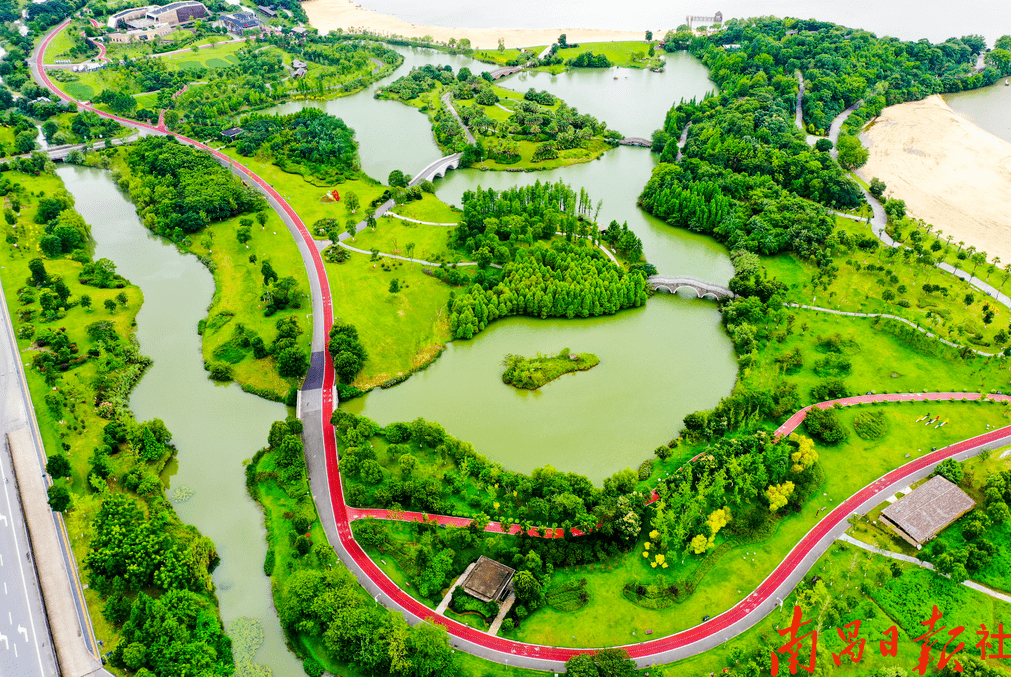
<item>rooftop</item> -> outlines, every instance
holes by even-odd
[[[515,572],[512,568],[481,555],[468,576],[461,584],[465,592],[483,601],[500,601],[505,590],[511,582]]]
[[[156,15],[176,10],[182,7],[202,5],[202,3],[190,0],[185,1],[175,2],[169,4],[151,9],[147,14]]]
[[[975,502],[964,492],[944,477],[936,476],[907,495],[890,505],[881,512],[882,519],[894,527],[903,538],[915,545],[919,545],[931,538],[975,506]]]

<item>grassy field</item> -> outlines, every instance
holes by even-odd
[[[394,210],[398,215],[433,223],[458,223],[462,215],[460,211],[448,205],[432,194],[424,193],[421,200],[413,200],[397,206]]]
[[[604,54],[614,66],[641,68],[647,68],[662,64],[662,59],[650,59],[648,55],[649,43],[642,41],[615,41],[613,42],[601,42],[581,43],[576,47],[558,50],[556,55],[567,61],[574,58],[583,53],[591,52],[595,55]],[[663,51],[657,51],[658,56]]]
[[[888,570],[891,560],[862,551],[842,543],[837,543],[813,566],[812,573],[840,586],[811,585],[811,575],[784,602],[783,609],[776,609],[752,629],[709,651],[659,668],[656,673],[665,677],[700,677],[729,670],[734,674],[767,674],[769,652],[778,649],[787,641],[776,632],[789,626],[795,603],[802,607],[804,620],[815,618],[816,627],[809,625],[802,632],[819,629],[817,674],[847,677],[869,675],[886,668],[897,668],[912,674],[919,656],[919,647],[911,641],[925,631],[920,622],[929,619],[932,604],[937,604],[945,617],[940,623],[948,626],[963,625],[968,629],[955,641],[965,641],[966,648],[961,655],[976,653],[971,647],[976,641],[973,631],[981,622],[992,628],[1011,612],[1009,605],[921,569],[902,564],[901,576],[895,577]],[[847,646],[838,638],[835,628],[857,619],[862,620],[859,637],[867,639],[867,648],[860,663],[854,663],[843,656],[839,667],[834,666],[830,652],[839,652]],[[877,642],[893,623],[899,629],[897,657],[882,657]],[[801,649],[801,662],[806,664],[806,649]],[[758,666],[765,665],[763,673]]]
[[[962,280],[935,267],[913,264],[895,265],[903,259],[899,250],[879,247],[874,254],[856,250],[836,259],[838,274],[826,288],[813,282],[819,269],[792,254],[785,254],[763,260],[767,269],[789,286],[788,301],[853,312],[893,314],[917,323],[952,341],[976,346],[988,352],[998,352],[992,343],[997,330],[1007,330],[1011,316],[1005,306],[991,302],[994,316],[990,324],[984,323],[982,307],[989,301],[986,295]],[[867,225],[840,218],[838,226],[859,237],[870,233]],[[947,288],[947,293],[923,291],[924,284],[937,285]],[[969,307],[965,306],[965,295],[972,293],[975,299]],[[1004,273],[996,273],[993,280],[998,287]],[[887,291],[896,297],[887,301],[881,297]],[[910,302],[908,309],[897,303],[901,298]],[[868,264],[876,268],[872,271],[867,270]],[[876,270],[879,265],[888,272]]]
[[[390,262],[390,270],[384,270],[381,262],[371,262],[368,255],[354,254],[343,264],[326,264],[333,301],[334,317],[355,325],[368,352],[368,359],[354,384],[359,387],[378,384],[419,367],[435,357],[449,338],[448,315],[445,310],[451,288],[433,277],[423,274],[421,266],[400,262]],[[396,295],[389,292],[390,282],[394,277],[400,281],[400,290]]]
[[[480,61],[497,64],[504,66],[510,61],[517,58],[524,58],[528,59],[538,55],[545,48],[543,47],[531,47],[523,49],[510,48],[500,51],[498,49],[478,50],[474,50],[471,56]]]
[[[410,242],[416,245],[411,258],[440,263],[444,261],[460,261],[465,260],[461,253],[450,249],[448,245],[448,236],[453,229],[449,228],[415,223],[389,217],[378,219],[378,225],[374,232],[367,229],[358,234],[349,244],[357,248],[369,250],[374,248],[384,253],[402,256],[407,256],[406,248]]]
[[[163,55],[156,55],[156,58],[162,59],[169,68],[187,69],[206,68],[225,68],[238,63],[238,57],[234,54],[246,46],[244,42],[238,42],[202,48],[195,51],[188,49],[182,52]]]
[[[238,154],[234,148],[225,148],[222,152],[251,169],[279,192],[292,206],[311,232],[313,224],[320,219],[326,218],[337,219],[342,232],[346,218],[351,215],[344,200],[336,203],[324,203],[319,200],[335,187],[342,196],[349,191],[357,192],[362,205],[354,216],[358,219],[364,219],[365,209],[369,203],[383,194],[385,187],[369,177],[333,185],[319,186],[309,182],[302,175],[285,172],[265,158],[245,157]]]
[[[74,47],[75,42],[72,36],[72,31],[81,32],[81,27],[73,23],[68,28],[59,32],[50,43],[45,52],[43,60],[45,64],[50,64],[55,63],[56,59],[65,58],[70,58],[67,53]]]

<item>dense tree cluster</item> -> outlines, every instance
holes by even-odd
[[[566,61],[566,64],[573,67],[594,68],[610,68],[613,64],[604,53],[596,55],[589,51],[580,54],[573,58]]]
[[[796,434],[776,442],[763,431],[716,439],[701,459],[684,466],[660,483],[657,490],[660,497],[652,523],[655,532],[650,535],[662,548],[678,553],[691,549],[697,555],[713,549],[717,532],[732,520],[738,532],[759,529],[772,518],[772,513],[798,509],[822,480],[812,440]],[[697,415],[686,417],[685,425],[693,428]]]
[[[638,531],[647,496],[637,490],[638,475],[629,468],[605,479],[602,489],[593,486],[589,479],[576,473],[563,473],[549,466],[534,470],[529,476],[513,472],[477,453],[471,444],[453,438],[438,424],[419,419],[409,423],[397,422],[382,428],[369,419],[338,410],[331,419],[342,448],[341,461],[342,474],[349,484],[348,499],[350,504],[362,507],[401,507],[436,513],[454,512],[454,501],[464,495],[471,509],[501,519],[524,525],[526,530],[548,523],[556,523],[566,528],[579,527],[621,543],[633,543]],[[383,445],[373,442],[381,438],[387,444]]]
[[[867,153],[856,137],[844,135],[839,141],[839,164],[829,157],[830,142],[811,149],[793,121],[800,72],[806,84],[802,111],[810,133],[825,133],[833,117],[862,98],[866,104],[852,119],[858,123],[880,112],[884,106],[936,93],[980,86],[995,79],[1000,71],[990,66],[983,74],[971,75],[975,55],[983,46],[973,35],[934,46],[927,41],[903,42],[822,22],[763,18],[728,21],[723,31],[682,41],[668,34],[667,49],[687,48],[711,69],[711,77],[722,91],[700,102],[683,102],[670,109],[663,128],[654,134],[653,149],[661,154],[661,162],[639,200],[647,210],[675,225],[709,233],[732,246],[768,254],[789,249],[811,257],[831,233],[832,223],[826,214],[796,196],[834,208],[852,208],[863,202],[860,193],[839,167],[854,168],[866,161]],[[691,123],[682,163],[674,167],[681,132]]]
[[[275,163],[284,170],[331,183],[342,181],[357,174],[360,169],[360,163],[353,131],[340,119],[314,108],[306,108],[288,116],[253,114],[243,119],[241,124],[245,131],[237,147],[239,153],[246,156],[259,152],[265,152],[272,156]]]
[[[244,186],[230,171],[219,164],[211,155],[179,143],[173,137],[147,136],[132,144],[127,153],[127,162],[134,175],[127,183],[132,198],[145,225],[159,234],[177,239],[200,230],[213,221],[224,219],[246,212],[260,210],[264,205],[264,199],[251,188]]]
[[[342,383],[347,384],[352,382],[368,358],[367,352],[359,337],[357,329],[354,325],[336,319],[329,334],[328,350],[333,360],[335,372]]]
[[[513,315],[525,315],[537,317],[585,317],[614,314],[620,310],[643,305],[648,297],[648,287],[641,273],[629,273],[609,260],[595,248],[560,242],[548,246],[539,245],[531,249],[519,249],[515,259],[504,266],[502,280],[490,290],[477,285],[450,299],[450,329],[454,337],[469,339],[497,318]]]

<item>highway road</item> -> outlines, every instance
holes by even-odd
[[[42,599],[41,591],[30,549],[25,519],[23,515],[8,447],[3,439],[3,451],[0,455],[0,601],[0,675],[15,677],[51,677],[59,674]],[[3,434],[30,425],[27,414],[28,400],[18,369],[18,354],[12,333],[6,303],[0,302],[4,310],[0,330],[0,430]]]

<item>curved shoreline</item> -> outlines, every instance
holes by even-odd
[[[1011,232],[1007,227],[1007,216],[1011,211],[1011,144],[979,127],[955,112],[940,95],[933,95],[923,100],[890,106],[860,134],[870,153],[869,161],[856,173],[866,181],[876,176],[888,184],[887,194],[905,200],[909,214],[933,224],[956,243],[962,241],[1006,262],[1011,261]]]
[[[176,135],[182,143],[204,150],[237,173],[249,177],[283,219],[299,246],[309,277],[313,306],[312,365],[301,394],[300,415],[306,423],[305,450],[311,486],[330,544],[366,590],[387,607],[402,612],[412,624],[425,620],[444,626],[450,634],[450,645],[491,661],[543,670],[564,670],[564,661],[575,655],[593,652],[594,648],[555,647],[523,643],[481,632],[438,614],[405,593],[371,560],[353,537],[349,526],[355,510],[346,505],[338,464],[335,433],[329,417],[337,405],[334,368],[325,351],[327,335],[333,323],[332,301],[326,270],[314,239],[294,209],[263,179],[243,165],[197,141]],[[964,459],[983,451],[1011,443],[1011,425],[934,451],[885,474],[845,500],[804,535],[769,575],[744,599],[708,621],[669,636],[642,643],[622,646],[640,667],[681,659],[711,649],[755,626],[787,596],[815,562],[847,528],[850,514],[866,512],[900,487],[930,474],[936,464],[948,458]],[[69,24],[69,19],[57,26],[38,44],[29,62],[35,79],[60,98],[135,129],[167,135],[166,129],[123,118],[81,104],[59,90],[46,75],[41,59],[47,45]],[[875,401],[980,400],[980,393],[932,393],[862,396],[838,402],[844,405]],[[795,429],[806,416],[809,406],[790,417],[777,432]],[[1010,400],[1011,396],[995,396],[991,399]],[[811,406],[831,406],[835,401]]]

